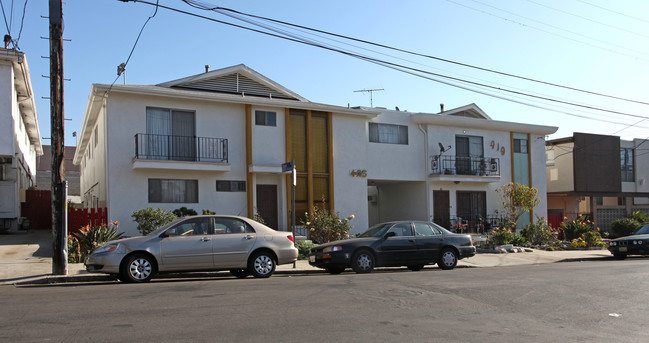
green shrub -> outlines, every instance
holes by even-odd
[[[635,211],[630,215],[628,217],[633,219],[637,221],[642,225],[649,223],[649,216],[643,212],[639,211]]]
[[[254,220],[262,224],[266,225],[266,223],[261,215],[257,212],[255,212],[253,217],[253,221]]]
[[[153,231],[159,227],[168,223],[176,219],[176,215],[174,213],[158,208],[153,210],[150,206],[149,208],[143,209],[133,212],[132,216],[138,224],[137,229],[143,236]]]
[[[642,225],[642,224],[635,219],[630,217],[622,218],[615,220],[611,222],[611,227],[614,235],[617,237],[627,236],[632,234],[638,230]]]
[[[202,212],[203,215],[212,215],[216,214],[216,213],[210,210],[203,209]]]
[[[558,245],[559,241],[557,237],[557,233],[547,222],[544,217],[539,217],[535,223],[528,224],[525,228],[521,229],[520,235],[524,238],[526,242],[535,245]]]
[[[86,226],[79,231],[68,236],[68,263],[82,263],[91,250],[101,244],[121,238],[124,233],[122,232],[118,233],[117,230],[119,222],[111,222],[107,225],[103,225],[95,227]]]
[[[523,239],[515,233],[509,229],[505,228],[496,228],[487,238],[488,242],[492,245],[496,246],[500,245],[513,244],[519,244],[523,242]]]
[[[173,210],[173,214],[177,217],[182,217],[194,215],[197,215],[197,212],[195,210],[191,209],[189,209],[183,206],[183,207]]]
[[[303,260],[308,259],[309,257],[310,249],[316,246],[317,245],[310,241],[306,241],[300,240],[302,241],[296,241],[295,245],[299,252],[298,259]]]
[[[315,243],[320,244],[332,241],[350,238],[349,237],[348,233],[352,228],[351,224],[349,224],[350,220],[354,218],[354,214],[344,219],[340,219],[337,213],[330,213],[325,209],[314,206],[311,215],[305,212],[305,217],[300,221],[304,228],[308,230],[310,239]]]
[[[571,241],[577,238],[581,237],[581,235],[587,232],[592,231],[594,226],[594,222],[593,222],[585,216],[581,215],[572,221],[565,221],[561,223],[561,228],[564,233],[564,240]]]

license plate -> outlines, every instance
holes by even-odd
[[[315,262],[316,258],[314,255],[311,255],[309,258],[310,262]]]
[[[619,251],[622,252],[627,252],[627,247],[619,247]]]

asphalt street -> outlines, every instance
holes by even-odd
[[[463,268],[447,271],[431,267],[419,272],[403,270],[378,271],[371,274],[284,274],[265,279],[238,279],[227,276],[189,278],[158,278],[147,284],[124,284],[116,282],[92,282],[43,285],[15,285],[0,287],[0,341],[99,341],[310,342],[522,342],[649,342],[649,331],[644,330],[649,299],[646,287],[649,282],[648,258],[630,258],[624,261],[608,260],[479,268]]]

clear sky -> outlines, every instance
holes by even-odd
[[[649,105],[579,92],[499,75],[436,60],[345,41],[309,36],[332,46],[401,65],[512,91],[508,92],[450,80],[429,74],[425,76],[498,96],[493,97],[419,77],[338,53],[240,29],[160,8],[144,30],[126,69],[126,84],[156,84],[204,72],[204,65],[210,65],[213,70],[242,63],[313,102],[344,106],[370,106],[370,94],[354,91],[365,89],[385,89],[373,93],[373,106],[417,112],[438,113],[442,103],[449,109],[475,103],[493,119],[560,127],[550,138],[566,137],[578,132],[617,135],[625,139],[649,137]],[[513,0],[339,1],[267,1],[201,0],[201,2],[310,27],[457,62],[602,94],[649,103],[649,0]],[[114,0],[66,0],[63,7],[65,25],[64,38],[72,40],[64,45],[65,98],[65,144],[76,145],[72,131],[80,131],[90,88],[93,83],[111,84],[116,78],[117,65],[126,61],[143,24],[156,11],[152,5]],[[35,93],[41,137],[50,137],[50,113],[49,89],[49,59],[49,48],[48,31],[48,1],[27,1],[23,27],[18,46],[27,56]],[[13,40],[19,37],[24,0],[1,0],[4,13],[2,31],[9,25]],[[218,13],[198,10],[179,0],[160,0],[158,4],[246,26],[252,26]],[[561,104],[557,100],[624,113],[620,114]],[[532,94],[552,101],[528,97],[513,92]],[[125,83],[121,76],[116,83]]]

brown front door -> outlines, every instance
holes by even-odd
[[[276,230],[278,229],[278,212],[277,189],[277,185],[257,185],[257,212],[263,219],[266,225]]]
[[[433,221],[437,224],[442,226],[445,228],[450,229],[450,208],[449,191],[443,190],[434,190],[433,193],[434,218]]]

